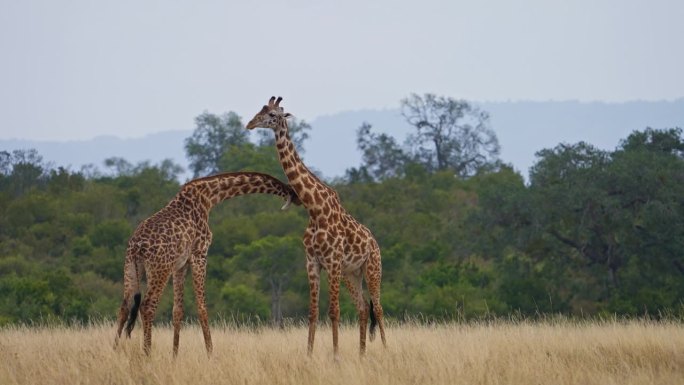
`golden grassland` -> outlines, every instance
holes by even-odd
[[[358,356],[358,331],[354,325],[345,325],[340,332],[340,360],[333,360],[330,329],[324,326],[319,326],[313,357],[306,356],[307,329],[303,326],[292,326],[283,330],[264,327],[244,328],[225,326],[212,328],[214,352],[211,358],[207,357],[199,327],[191,325],[182,329],[179,356],[174,360],[171,353],[172,333],[170,327],[160,326],[153,328],[153,350],[150,357],[142,355],[142,331],[136,327],[131,338],[113,350],[114,325],[109,323],[80,327],[7,327],[0,330],[0,384],[370,384],[682,384],[684,380],[684,325],[677,322],[615,321],[593,322],[515,322],[496,321],[430,325],[389,323],[387,330],[388,347],[384,350],[379,339],[369,344],[366,357]]]

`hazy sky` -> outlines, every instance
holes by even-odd
[[[285,108],[303,120],[350,109],[398,107],[398,101],[412,92],[429,92],[477,101],[576,99],[585,101],[670,100],[684,96],[684,1],[539,0],[535,1],[488,0],[450,1],[353,0],[241,1],[62,1],[0,0],[0,139],[85,139],[105,134],[129,137],[167,130],[194,128],[193,118],[205,110],[217,113],[233,110],[248,120],[273,93],[283,95]]]

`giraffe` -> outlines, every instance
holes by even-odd
[[[151,327],[159,299],[170,275],[173,275],[173,291],[174,295],[173,318],[174,337],[173,342],[173,355],[177,356],[181,323],[183,316],[183,291],[186,272],[191,267],[199,318],[208,356],[213,352],[205,300],[206,255],[212,238],[208,223],[209,211],[219,202],[239,195],[261,193],[277,195],[287,199],[282,209],[287,209],[290,203],[301,204],[291,187],[269,175],[250,172],[236,172],[219,174],[193,180],[183,185],[178,193],[164,208],[141,222],[129,240],[124,265],[124,290],[123,301],[119,311],[115,345],[117,345],[126,320],[126,334],[129,338],[140,310],[144,335],[144,352],[149,355],[151,347]],[[144,273],[146,277],[147,289],[141,304],[140,282]]]
[[[346,284],[359,315],[360,345],[360,354],[364,355],[366,347],[366,330],[369,314],[371,319],[369,339],[373,341],[375,334],[375,325],[379,326],[382,342],[386,346],[383,318],[383,311],[380,303],[381,261],[380,249],[371,232],[348,213],[343,207],[336,191],[324,183],[304,165],[289,137],[287,119],[291,115],[278,106],[282,98],[271,97],[268,104],[263,107],[246,126],[247,130],[259,127],[272,129],[275,133],[276,147],[280,162],[290,184],[309,214],[309,222],[303,236],[310,293],[309,327],[307,351],[308,355],[312,354],[318,317],[318,308],[321,268],[328,273],[330,302],[329,309],[329,316],[332,325],[333,347],[334,357],[338,358],[339,297],[340,279]],[[365,276],[371,301],[367,306],[363,296],[362,281]]]

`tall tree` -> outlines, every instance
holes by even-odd
[[[376,180],[383,180],[392,177],[402,176],[405,165],[409,158],[408,154],[398,145],[393,137],[384,133],[380,134],[373,133],[371,124],[364,122],[357,131],[357,146],[362,152],[362,159],[364,163],[365,170]]]
[[[428,93],[422,96],[413,94],[401,101],[402,115],[406,118],[407,122],[416,128],[416,132],[409,136],[408,142],[412,147],[416,157],[432,170],[451,170],[457,175],[464,177],[471,176],[483,167],[494,164],[498,161],[498,156],[500,149],[496,135],[489,125],[489,114],[483,111],[464,100],[458,100]]]
[[[530,191],[533,201],[534,215],[533,223],[540,225],[540,229],[551,236],[558,244],[569,248],[563,254],[568,260],[578,257],[590,266],[607,266],[611,286],[615,287],[618,283],[617,273],[624,263],[624,249],[619,236],[624,226],[622,215],[622,209],[616,200],[610,186],[606,184],[607,169],[611,163],[610,154],[584,142],[571,145],[561,144],[552,149],[546,149],[538,152],[539,161],[532,168],[530,174]]]
[[[7,151],[0,151],[0,174],[3,175],[9,175],[11,172],[12,167],[11,158],[12,160],[11,154]]]
[[[583,142],[572,145],[560,145],[553,149],[540,151],[537,155],[540,159],[531,170],[529,191],[531,199],[530,225],[537,229],[537,236],[530,239],[526,250],[544,261],[554,257],[563,264],[564,277],[572,276],[581,277],[570,290],[578,299],[576,303],[591,301],[610,311],[633,314],[676,306],[684,292],[684,260],[682,254],[684,231],[684,204],[681,199],[684,194],[684,160],[681,155],[684,144],[680,130],[647,130],[629,135],[615,152],[605,152]]]
[[[45,184],[47,173],[51,169],[52,165],[45,163],[41,155],[34,149],[26,150],[15,150],[10,154],[4,150],[0,155],[0,168],[3,174],[8,173],[5,183],[9,184],[9,189],[13,191],[14,196],[19,196],[24,194],[34,187],[41,186]]]
[[[195,118],[196,127],[191,137],[185,140],[185,144],[186,154],[190,161],[190,167],[193,173],[194,177],[216,173],[220,170],[219,163],[221,158],[231,145],[236,146],[244,145],[249,142],[249,132],[245,130],[240,118],[235,112],[229,112],[220,116],[206,112]]]
[[[119,157],[111,157],[104,160],[104,166],[112,170],[113,175],[118,176],[126,176],[131,175],[134,171],[134,166],[129,162],[123,158]]]
[[[627,250],[630,266],[634,268],[634,275],[630,278],[635,281],[629,295],[645,302],[661,301],[667,296],[670,303],[681,301],[681,294],[684,289],[684,256],[681,251],[684,247],[684,202],[681,197],[684,196],[684,140],[681,128],[658,130],[649,128],[643,131],[636,131],[623,141],[613,155],[611,164],[606,176],[606,182],[624,212],[621,219],[628,227],[629,233],[621,238]],[[664,293],[657,293],[658,299],[653,298],[653,287],[667,287],[669,295]],[[676,291],[679,286],[679,297]],[[650,285],[651,289],[644,289]]]

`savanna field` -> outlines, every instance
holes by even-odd
[[[331,332],[323,323],[318,330],[313,357],[306,356],[307,326],[291,323],[283,329],[218,321],[232,313],[261,320],[297,319],[308,313],[309,291],[301,240],[309,218],[306,209],[280,210],[281,202],[268,196],[239,197],[217,206],[209,220],[214,239],[207,256],[206,298],[211,319],[214,355],[207,359],[200,330],[193,322],[182,329],[179,356],[172,358],[171,290],[168,286],[157,310],[151,357],[143,354],[140,326],[115,351],[112,321],[89,322],[114,316],[122,298],[123,259],[127,241],[139,223],[165,205],[180,189],[173,163],[131,165],[119,158],[110,161],[120,169],[111,175],[50,168],[35,151],[1,153],[0,166],[0,384],[372,384],[684,384],[684,224],[684,130],[646,130],[629,135],[615,151],[606,152],[583,142],[540,150],[528,180],[511,167],[496,163],[455,177],[453,168],[401,162],[388,171],[376,156],[393,155],[398,151],[367,153],[363,165],[332,184],[351,214],[373,231],[382,251],[382,305],[389,319],[386,350],[378,340],[369,344],[366,357],[358,357],[358,328],[349,320],[341,329],[339,361],[333,358]],[[255,169],[285,178],[269,141],[256,145],[247,141],[213,165],[218,170]],[[358,132],[371,151],[386,142],[366,129]],[[343,289],[341,318],[356,319],[354,307]],[[185,286],[187,318],[197,318],[191,285]],[[227,132],[246,132],[237,115],[223,123]],[[223,119],[207,113],[198,118],[197,138],[208,128],[204,123]],[[320,297],[321,314],[325,314],[329,298],[325,276]],[[430,159],[429,154],[410,154],[397,159]]]
[[[0,334],[0,385],[684,385],[684,74],[684,0],[619,1],[303,1],[0,1]],[[358,319],[372,314],[367,324],[380,324],[360,355]],[[129,339],[121,333],[125,315],[134,327]],[[317,322],[312,353],[309,319]],[[206,354],[207,323],[214,351]]]
[[[138,329],[115,350],[113,346],[114,326],[109,323],[80,327],[5,327],[0,332],[0,384],[324,384],[620,384],[681,384],[684,377],[684,325],[676,322],[618,321],[590,321],[574,322],[573,321],[525,322],[504,321],[421,325],[416,323],[388,324],[388,349],[383,349],[379,339],[370,343],[365,357],[358,357],[357,327],[350,324],[343,327],[340,336],[340,360],[333,359],[330,329],[319,326],[313,357],[306,355],[306,329],[304,325],[275,329],[265,327],[241,328],[230,326],[212,327],[215,354],[207,359],[200,330],[196,325],[182,329],[179,356],[174,360],[171,353],[172,329],[162,326],[153,329],[153,351],[149,358],[142,353],[142,332]]]

